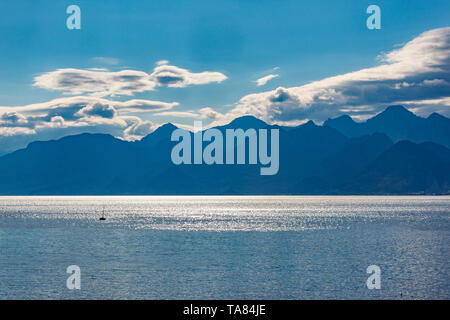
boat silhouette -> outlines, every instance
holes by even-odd
[[[103,209],[102,216],[98,219],[102,221],[106,220],[106,217],[104,215],[104,207]]]

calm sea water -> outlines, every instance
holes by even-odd
[[[248,197],[0,197],[0,299],[305,299],[450,299],[449,241],[450,237],[450,197]],[[81,269],[81,290],[67,290],[66,285],[68,265],[78,265]],[[368,290],[366,267],[375,264],[381,268],[381,290]],[[98,221],[104,208],[107,221]]]

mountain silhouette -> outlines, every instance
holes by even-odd
[[[409,140],[417,143],[430,141],[450,147],[450,119],[436,113],[432,114],[427,118],[417,116],[402,106],[397,105],[387,107],[384,111],[364,122],[355,122],[350,116],[343,116],[325,121],[324,126],[332,127],[340,131],[348,137],[356,137],[367,134],[380,133],[384,133],[395,142],[402,140]]]
[[[310,121],[300,126],[288,128],[270,125],[252,116],[246,116],[235,119],[228,124],[216,128],[223,132],[227,129],[272,129],[279,128],[279,172],[274,176],[260,176],[260,165],[241,164],[227,165],[174,165],[171,160],[171,150],[179,142],[171,141],[171,134],[177,127],[170,123],[163,125],[139,141],[130,142],[121,140],[106,134],[80,134],[66,137],[56,140],[32,142],[25,148],[0,157],[0,195],[95,195],[146,194],[150,195],[267,194],[450,194],[450,151],[447,146],[450,125],[448,118],[435,113],[426,118],[419,117],[400,106],[392,106],[376,116],[361,123],[355,122],[348,115],[328,120],[322,126]]]
[[[121,163],[125,163],[132,144],[126,142],[105,134],[79,134],[81,135],[69,136],[58,140],[31,142],[26,149],[19,150],[0,158],[0,192],[4,194],[53,194],[57,191],[62,194],[89,194],[96,193],[102,188],[106,186],[111,177],[120,173],[122,169]]]
[[[252,128],[256,130],[260,129],[265,128],[269,125],[263,121],[252,116],[243,116],[233,120],[228,124],[218,128],[240,128],[244,130],[246,130],[250,128]]]
[[[322,165],[323,167],[323,176],[327,177],[330,181],[330,183],[338,183],[343,180],[350,178],[364,169],[379,156],[393,145],[392,140],[382,133],[375,133],[375,134],[354,138],[350,138],[343,147],[326,159]]]
[[[407,141],[400,141],[387,150],[364,170],[351,180],[342,186],[340,192],[345,192],[365,194],[399,194],[403,193],[412,194],[427,194],[442,193],[443,190],[450,191],[450,150],[443,146],[428,142],[417,144]]]
[[[157,128],[153,133],[146,136],[136,143],[142,144],[148,146],[153,146],[158,144],[162,141],[167,142],[168,138],[170,141],[170,137],[172,133],[177,127],[171,123],[167,123]]]

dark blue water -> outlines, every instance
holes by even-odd
[[[450,233],[450,197],[0,197],[0,299],[284,299],[450,299],[449,247]],[[381,290],[367,290],[367,266],[376,264],[381,268]],[[66,286],[68,265],[78,265],[81,269],[81,290],[69,290]],[[98,221],[104,208],[107,221]]]

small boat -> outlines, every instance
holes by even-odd
[[[104,207],[103,210],[102,217],[99,218],[100,222],[101,221],[107,220],[106,219],[104,215]]]

